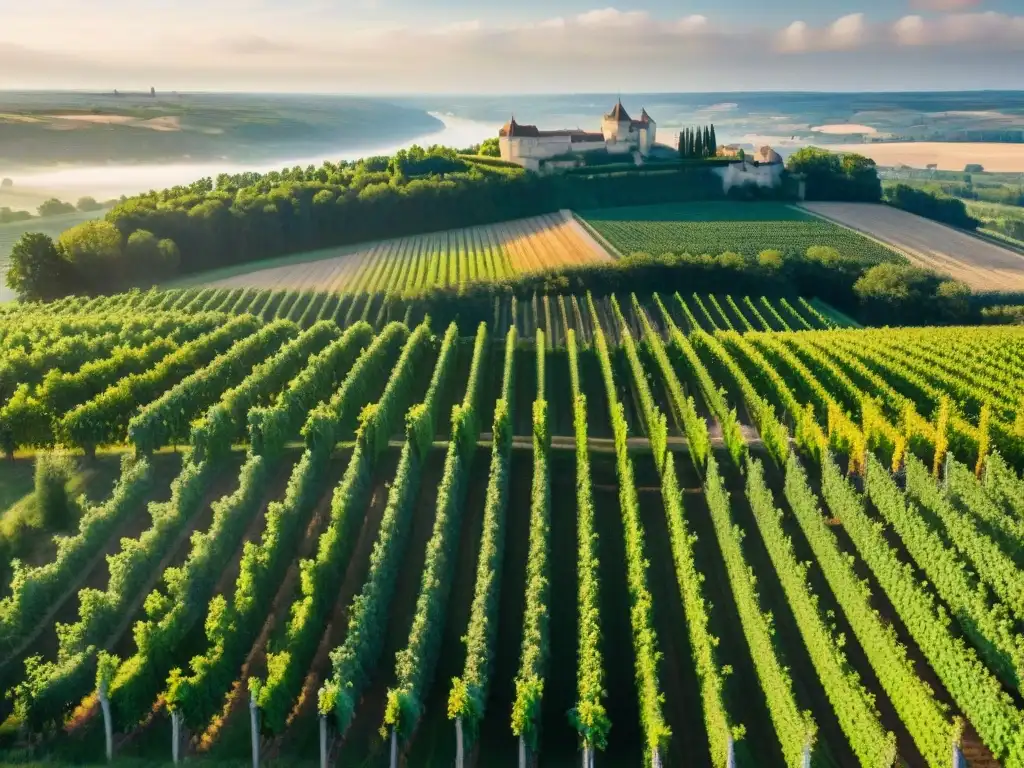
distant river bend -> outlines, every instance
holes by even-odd
[[[430,112],[445,124],[442,130],[417,137],[399,144],[369,145],[336,153],[324,153],[315,157],[285,158],[270,163],[240,164],[201,163],[195,164],[155,164],[82,166],[48,169],[15,174],[15,189],[19,195],[26,194],[41,200],[51,197],[74,201],[86,195],[103,200],[186,184],[207,177],[215,178],[219,174],[252,171],[266,172],[296,166],[320,165],[324,161],[356,160],[366,156],[390,154],[416,144],[423,146],[438,144],[460,148],[470,146],[496,135],[497,125]],[[21,232],[42,230],[52,235],[87,218],[81,214],[42,221],[38,220],[11,225],[0,225],[0,302],[12,300],[14,296],[4,282],[10,248]]]
[[[399,143],[383,144],[369,144],[336,152],[324,152],[312,157],[283,157],[270,162],[263,161],[251,164],[218,162],[120,165],[113,163],[102,165],[49,168],[17,173],[14,181],[18,192],[44,191],[49,195],[72,201],[86,195],[102,200],[185,184],[207,177],[213,178],[222,173],[238,173],[250,171],[267,172],[293,166],[318,165],[325,161],[356,160],[366,156],[390,154],[416,144],[423,146],[438,144],[455,147],[466,147],[496,135],[498,126],[439,113],[430,113],[444,124],[443,129]]]

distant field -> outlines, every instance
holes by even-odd
[[[804,208],[888,242],[902,251],[917,264],[952,276],[978,290],[992,290],[1017,291],[1024,290],[1024,256],[972,235],[888,206],[851,203],[805,203]]]
[[[422,110],[402,107],[380,99],[348,96],[185,93],[130,94],[57,92],[0,92],[0,157],[7,173],[17,180],[16,170],[69,163],[192,162],[205,160],[243,162],[302,157],[406,141],[443,130],[443,123]]]
[[[965,203],[969,214],[983,220],[992,220],[1003,219],[1024,221],[1024,206],[1009,205],[1005,204],[966,200]]]
[[[66,229],[84,221],[102,217],[104,212],[79,212],[58,216],[43,218],[36,218],[28,221],[0,224],[0,302],[12,300],[16,297],[6,286],[5,279],[10,252],[17,240],[26,232],[42,232],[55,238]]]
[[[582,217],[601,235],[623,254],[642,252],[657,255],[665,253],[718,254],[731,250],[752,258],[765,249],[776,249],[791,255],[801,254],[814,245],[833,246],[845,255],[856,256],[871,261],[885,261],[897,258],[896,254],[883,246],[846,229],[828,223],[784,203],[748,203],[710,202],[655,205],[604,209],[581,212]]]
[[[954,142],[903,142],[829,145],[827,149],[843,152],[853,152],[865,155],[883,166],[907,165],[916,168],[922,168],[935,163],[939,170],[962,171],[967,164],[981,164],[988,172],[1024,172],[1024,145],[1009,143]]]
[[[190,279],[177,284],[205,284],[223,287],[243,287],[305,289],[345,293],[379,292],[383,291],[413,294],[436,288],[484,280],[496,280],[569,264],[580,264],[612,258],[567,212],[496,224],[401,238],[315,254],[308,260],[290,256],[288,264],[249,271],[228,276],[210,275],[203,279]]]

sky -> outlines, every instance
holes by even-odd
[[[0,0],[0,89],[133,89],[384,94],[464,93],[671,92],[795,90],[836,91],[1024,89],[1024,0],[715,0],[292,0]]]

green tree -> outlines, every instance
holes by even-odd
[[[64,202],[56,198],[52,198],[43,202],[37,209],[40,217],[44,217],[60,215],[74,212],[75,208],[72,204]]]
[[[921,306],[928,295],[933,294],[934,288],[938,281],[937,276],[923,269],[904,264],[890,262],[876,265],[867,270],[854,284],[854,291],[864,306],[871,310],[873,315],[887,321],[900,321],[904,307],[914,307]]]
[[[710,157],[715,154],[712,143],[710,130],[709,126],[705,126],[703,136],[703,157]]]
[[[116,226],[106,220],[97,220],[82,223],[65,231],[60,235],[59,244],[74,271],[74,278],[90,291],[102,291],[117,287],[133,276],[124,272],[121,235]]]
[[[710,126],[710,146],[712,150],[711,156],[717,156],[717,152],[718,146],[716,134],[714,125],[712,123]]]
[[[148,230],[137,230],[129,237],[124,250],[124,257],[126,277],[134,284],[152,284],[175,274],[180,261],[180,255],[174,242],[169,239],[159,240]]]
[[[804,174],[810,178],[816,176],[836,176],[842,174],[841,159],[838,154],[814,147],[805,147],[790,155],[786,165],[788,170],[792,173]]]
[[[100,210],[104,207],[91,196],[85,196],[79,199],[75,207],[82,212],[92,212]]]
[[[181,260],[180,251],[176,243],[167,237],[158,241],[158,247],[160,258],[160,270],[165,277],[176,275],[180,267]]]
[[[501,157],[499,137],[493,137],[485,140],[481,143],[478,153],[483,156],[496,157]]]
[[[9,207],[0,207],[0,224],[23,221],[29,220],[35,217],[29,211],[19,210],[13,210]]]
[[[881,182],[877,173],[877,166],[874,160],[855,153],[847,153],[842,156],[841,165],[842,171],[850,181],[852,194],[858,199],[872,200],[876,201],[881,199],[882,191]]]
[[[824,200],[847,200],[877,202],[881,199],[881,184],[878,178],[875,163],[866,157],[851,153],[842,155],[814,147],[806,147],[791,155],[787,163],[787,169],[792,173],[805,175],[808,199]]]
[[[843,260],[842,256],[836,248],[828,246],[810,246],[805,253],[808,260],[820,263],[826,266],[834,266]]]
[[[703,134],[699,126],[695,132],[694,149],[693,156],[698,158],[704,156],[704,145]]]
[[[24,300],[51,300],[64,294],[67,289],[69,266],[59,248],[48,235],[40,233],[24,233],[12,248],[6,279],[6,284]]]
[[[967,320],[970,314],[970,301],[972,293],[970,287],[964,283],[954,280],[946,280],[939,284],[935,294],[938,304],[939,311],[946,321],[955,323]]]

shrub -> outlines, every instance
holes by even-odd
[[[965,203],[959,199],[929,192],[903,184],[897,184],[886,191],[886,202],[890,205],[921,216],[957,227],[972,230],[977,229],[981,222],[968,214]]]

